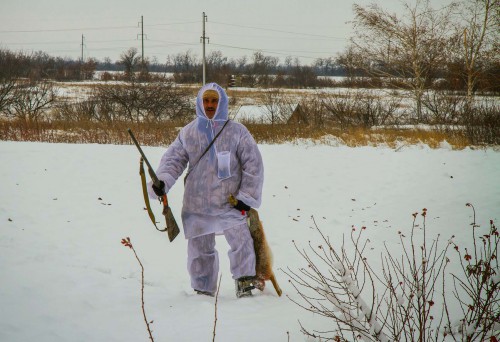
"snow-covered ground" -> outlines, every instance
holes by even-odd
[[[186,269],[186,242],[181,234],[173,243],[169,243],[166,235],[155,230],[145,213],[138,173],[138,154],[134,146],[50,144],[0,141],[0,308],[0,341],[147,341],[148,337],[142,315],[140,298],[141,270],[131,250],[120,245],[121,238],[129,236],[145,268],[145,307],[156,341],[211,341],[214,324],[214,298],[192,294]],[[457,243],[465,245],[470,237],[471,210],[464,205],[471,201],[477,210],[477,221],[484,228],[492,218],[499,227],[500,211],[500,153],[490,149],[453,151],[447,148],[433,150],[423,146],[405,146],[397,150],[381,147],[357,148],[301,145],[260,145],[265,164],[264,200],[260,213],[275,259],[275,272],[284,294],[280,299],[269,284],[263,293],[255,293],[253,298],[236,299],[226,254],[228,247],[223,237],[217,239],[222,275],[217,310],[216,341],[305,341],[298,323],[329,331],[334,325],[294,305],[287,297],[298,298],[281,269],[304,267],[305,263],[295,250],[292,241],[305,248],[309,241],[320,241],[312,226],[311,214],[324,233],[340,244],[342,234],[350,234],[351,226],[365,226],[375,254],[382,252],[384,241],[397,254],[397,231],[410,231],[413,213],[428,208],[427,235],[441,234],[444,240],[453,234]],[[172,189],[170,201],[179,224],[183,188],[181,182]],[[164,148],[145,147],[145,151],[153,165],[157,165]],[[160,217],[160,204],[152,203],[155,213]]]

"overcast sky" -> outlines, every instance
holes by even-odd
[[[202,33],[202,12],[207,14],[206,34],[209,38],[206,53],[219,49],[227,58],[251,57],[255,51],[261,51],[266,55],[279,57],[281,64],[286,56],[299,57],[303,64],[311,64],[315,59],[333,56],[344,50],[352,33],[352,25],[348,22],[353,19],[353,3],[364,5],[375,2],[384,8],[397,13],[401,11],[402,6],[399,0],[245,0],[133,0],[0,0],[0,48],[6,48],[12,51],[44,51],[53,56],[80,58],[82,37],[84,36],[84,58],[94,57],[101,60],[108,56],[115,62],[122,52],[133,46],[141,52],[140,27],[141,15],[144,19],[145,57],[156,58],[163,64],[168,56],[191,50],[200,59],[202,55],[202,45],[199,40]],[[449,3],[449,0],[431,0],[432,6],[436,8]]]

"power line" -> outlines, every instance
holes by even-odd
[[[200,44],[198,43],[194,43],[176,42],[160,40],[149,39],[150,42],[157,42],[164,43],[168,45],[184,45],[197,46]]]
[[[299,38],[295,36],[279,36],[279,37],[271,35],[245,35],[245,37],[250,38],[268,39],[273,40],[280,39],[280,40],[284,39],[289,40],[296,40],[300,39],[302,40],[307,39],[307,41],[330,41],[333,39],[329,38],[325,38],[321,37],[313,38],[309,37],[305,38]],[[215,33],[219,36],[241,36],[241,34],[237,33],[216,32],[218,33]],[[339,39],[336,40],[340,40],[340,37]],[[346,39],[343,40],[347,40],[347,37]]]
[[[263,52],[270,53],[287,56],[290,56],[290,54],[285,53],[271,50],[263,49],[248,48],[235,46],[226,45],[214,43],[210,45],[218,46],[235,49],[243,50],[247,50],[257,52]],[[310,56],[292,55],[294,57],[298,57],[310,59],[316,59],[317,57]]]
[[[333,39],[346,40],[346,38],[330,36],[314,34],[305,33],[301,32],[296,32],[281,30],[265,28],[260,27],[250,26],[235,24],[226,23],[214,21],[212,23],[229,26],[247,28],[255,29],[259,30],[277,32],[291,34],[306,36],[316,37],[320,37],[324,38]]]
[[[186,24],[199,23],[199,21],[188,21],[186,22],[178,22],[168,23],[152,24],[144,25],[148,27],[157,26],[168,26],[175,25]]]
[[[118,29],[122,29],[135,28],[135,26],[103,26],[99,27],[93,27],[75,28],[53,29],[44,29],[22,30],[0,30],[0,33],[32,33],[53,32],[64,32],[68,31],[91,30],[95,30]],[[175,25],[195,23],[194,21],[185,21],[187,22],[164,23],[143,25],[147,27],[160,26],[170,26]]]
[[[271,32],[275,32],[290,35],[294,35],[294,37],[281,36],[280,39],[304,39],[299,36],[308,37],[307,40],[346,40],[346,38],[284,30],[245,25],[227,23],[215,21],[211,23],[222,25]],[[218,44],[212,43],[213,46],[238,50],[257,51],[278,55],[297,57],[309,59],[319,58],[310,55],[312,54],[331,54],[331,52],[322,51],[300,50],[280,50],[256,48],[223,44]],[[128,29],[137,28],[134,26],[98,26],[96,27],[56,29],[28,30],[2,30],[1,33],[60,32],[83,30],[103,30]],[[199,23],[199,21],[183,21],[168,23],[158,23],[145,25],[141,16],[141,34],[139,34],[143,40],[145,35],[143,30],[144,26],[154,30],[160,30],[182,32],[189,32],[185,30],[173,30],[169,28],[162,29],[158,26],[170,26]],[[177,42],[151,39],[150,41],[164,44],[163,46],[196,46],[196,43],[184,42]],[[130,39],[110,40],[90,40],[85,36],[85,44],[113,43],[116,42],[134,42]],[[60,42],[10,43],[3,42],[5,44],[13,45],[46,44],[65,44],[74,42],[59,41]],[[109,50],[111,51],[125,48],[126,47],[114,47],[92,48],[91,51],[100,51]],[[272,39],[278,39],[269,34],[265,36],[252,36],[255,37],[261,37]],[[216,34],[221,36],[226,35],[236,35],[232,33],[221,32]],[[163,47],[157,44],[150,47],[159,48]],[[55,50],[58,51],[74,51],[72,50]],[[208,40],[204,32],[203,36]],[[144,50],[144,42],[142,46]]]
[[[49,29],[27,30],[1,30],[0,33],[32,33],[53,32],[61,32],[72,31],[93,30],[114,29],[135,28],[137,27],[133,26],[105,26],[103,27],[97,27],[77,28],[55,29]]]
[[[324,54],[328,54],[332,52],[330,51],[321,51],[301,50],[273,50],[257,48],[250,48],[227,45],[222,44],[212,43],[212,45],[220,46],[237,49],[242,49],[247,50],[269,52],[284,54],[297,53],[307,53]]]

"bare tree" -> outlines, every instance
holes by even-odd
[[[12,104],[14,99],[13,97],[13,93],[15,89],[15,80],[13,79],[9,79],[2,81],[0,84],[0,113],[5,112]]]
[[[348,78],[351,84],[353,83],[355,76],[358,76],[360,70],[363,65],[363,58],[358,54],[357,54],[356,50],[353,45],[349,45],[346,50],[338,54],[336,59],[336,63],[344,68],[346,72]]]
[[[141,57],[138,54],[138,52],[136,48],[133,47],[131,48],[121,54],[120,57],[119,63],[123,65],[125,69],[125,77],[130,80],[133,79],[133,73],[141,61]]]
[[[13,103],[14,98],[13,94],[15,90],[16,86],[16,78],[20,76],[22,67],[21,56],[17,56],[13,53],[7,50],[0,49],[0,113],[7,112],[10,107]]]
[[[245,70],[247,63],[248,59],[247,56],[243,56],[241,57],[236,59],[235,62],[236,71],[240,73],[243,73]]]
[[[184,53],[179,53],[173,57],[173,64],[174,78],[176,82],[196,82],[199,78],[197,71],[199,65],[197,57],[190,49]]]
[[[358,55],[361,55],[370,62],[365,68],[370,75],[390,78],[397,77],[403,87],[409,89],[416,105],[416,117],[419,122],[422,118],[422,98],[437,70],[444,67],[452,36],[450,21],[450,14],[453,6],[448,6],[441,9],[435,10],[430,7],[429,0],[416,0],[415,4],[404,3],[404,11],[402,16],[392,14],[375,4],[365,7],[354,5],[356,35],[353,41]]]
[[[279,63],[279,57],[266,56],[261,52],[255,52],[253,56],[252,72],[257,81],[258,85],[267,86],[271,83],[270,76],[271,74],[276,68]]]
[[[318,70],[320,74],[325,75],[332,75],[333,73],[337,68],[335,59],[333,57],[330,57],[326,58],[319,58],[314,61],[313,66]]]
[[[207,71],[207,79],[212,82],[222,83],[226,82],[229,71],[227,69],[227,57],[223,56],[222,52],[217,50],[218,51],[211,51],[208,55],[206,59]]]
[[[459,27],[458,35],[464,37],[458,41],[462,41],[460,55],[463,59],[467,90],[467,97],[470,104],[474,94],[477,81],[479,76],[493,59],[499,60],[499,58],[498,42],[500,35],[500,4],[499,0],[464,0],[461,4],[459,12],[462,18],[461,24]]]

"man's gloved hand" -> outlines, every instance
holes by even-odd
[[[247,212],[252,208],[243,202],[244,201],[238,200],[236,205],[232,206],[236,209],[240,211],[243,211]]]
[[[158,188],[153,182],[152,186],[153,190],[158,197],[165,195],[165,184],[164,182],[160,180],[160,185]]]

